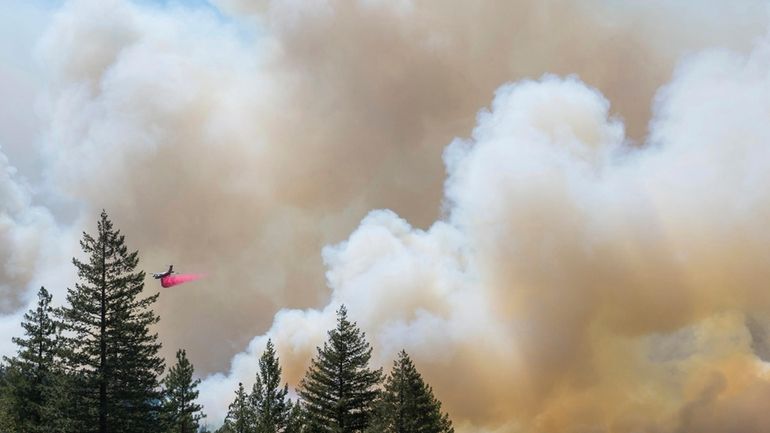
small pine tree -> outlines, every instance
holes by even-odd
[[[288,398],[288,385],[280,386],[282,370],[272,341],[268,340],[266,347],[259,361],[259,370],[252,390],[251,399],[252,410],[255,414],[255,428],[257,433],[276,433],[283,432],[286,428],[291,408],[291,404]]]
[[[305,421],[304,420],[304,413],[301,402],[297,401],[293,402],[289,401],[289,408],[288,413],[287,424],[284,433],[302,433],[304,430]]]
[[[370,433],[453,433],[454,430],[447,414],[441,412],[441,404],[434,396],[432,390],[424,381],[405,351],[401,351],[390,375],[386,378],[384,389],[376,406],[375,415],[369,429]]]
[[[381,380],[382,373],[380,369],[376,370],[370,369],[368,365],[372,350],[365,338],[365,334],[360,331],[355,324],[348,320],[346,307],[341,306],[337,313],[337,327],[328,333],[329,337],[312,361],[308,371],[300,384],[299,394],[303,401],[307,424],[311,432],[348,433],[363,432],[369,424],[374,402],[378,396],[377,386]]]
[[[156,430],[160,421],[161,397],[159,379],[165,365],[158,353],[161,346],[155,334],[150,333],[150,327],[160,321],[151,309],[159,294],[141,298],[145,272],[135,272],[138,262],[138,252],[129,252],[124,239],[103,210],[98,222],[96,237],[84,232],[80,245],[89,258],[84,262],[73,259],[80,280],[73,289],[68,289],[67,305],[59,311],[66,334],[64,355],[74,382],[73,397],[70,402],[73,418],[81,422],[79,433],[98,432],[143,433]]]
[[[239,383],[238,389],[235,391],[236,396],[233,402],[229,405],[228,412],[222,430],[229,433],[254,433],[255,422],[249,396],[245,390],[243,384]]]
[[[52,296],[42,286],[38,293],[38,302],[36,307],[25,314],[21,325],[25,333],[24,337],[11,339],[19,348],[16,358],[4,358],[9,363],[6,378],[7,384],[6,404],[9,410],[10,419],[16,430],[22,432],[47,432],[55,415],[54,399],[57,371],[55,364],[58,342],[51,304]]]
[[[202,412],[202,406],[195,402],[199,394],[197,389],[200,379],[193,380],[194,367],[187,358],[185,350],[178,350],[176,354],[177,363],[170,369],[164,381],[164,413],[167,419],[169,433],[195,433],[200,425],[199,421],[206,416]]]

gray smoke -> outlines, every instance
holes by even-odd
[[[18,310],[41,283],[54,287],[57,300],[72,280],[69,259],[76,251],[79,230],[91,230],[97,213],[105,207],[152,272],[174,263],[177,270],[210,273],[208,280],[163,292],[158,306],[165,351],[185,347],[199,371],[207,377],[202,395],[212,421],[220,420],[237,381],[250,382],[266,337],[276,341],[288,380],[295,385],[343,301],[374,342],[376,363],[387,366],[398,349],[407,348],[463,431],[698,431],[707,425],[730,429],[731,413],[762,414],[747,402],[764,391],[757,326],[746,320],[766,314],[767,241],[763,225],[768,214],[765,106],[767,56],[765,3],[617,2],[611,0],[482,2],[411,1],[222,1],[213,6],[82,0],[67,2],[53,14],[37,51],[41,60],[40,143],[27,152],[13,148],[27,176],[11,171],[13,160],[0,162],[0,214],[9,221],[0,232],[1,281],[7,311]],[[724,385],[709,385],[716,372]]]

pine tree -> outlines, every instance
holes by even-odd
[[[157,355],[160,345],[156,334],[152,334],[149,328],[160,320],[151,309],[159,294],[142,298],[144,271],[135,272],[138,262],[138,252],[129,252],[125,244],[125,240],[103,211],[98,222],[96,237],[84,232],[80,245],[89,258],[84,263],[74,258],[73,263],[77,268],[79,280],[74,289],[68,289],[67,305],[59,311],[67,335],[64,354],[73,379],[75,388],[71,405],[75,419],[82,422],[80,431],[106,433],[143,433],[156,430],[160,419],[161,394],[158,379],[164,368],[163,360]]]
[[[242,383],[239,383],[238,389],[235,391],[236,396],[234,400],[229,406],[228,411],[222,430],[229,433],[254,433],[254,414],[249,400],[249,396],[245,390]]]
[[[289,401],[289,408],[288,413],[287,424],[284,433],[302,433],[304,430],[305,421],[304,420],[304,413],[302,405],[300,401],[293,402]]]
[[[25,333],[24,337],[11,339],[19,348],[16,358],[4,358],[9,363],[5,378],[7,386],[6,401],[11,421],[17,431],[27,433],[50,431],[50,424],[55,413],[53,400],[57,371],[55,365],[58,341],[56,333],[56,326],[51,305],[52,296],[42,286],[38,293],[38,302],[36,307],[25,314],[21,325]]]
[[[259,369],[256,380],[251,393],[251,402],[255,417],[256,433],[277,433],[282,432],[286,429],[291,409],[291,403],[288,397],[288,385],[280,386],[282,370],[272,341],[268,340],[266,348],[259,361]]]
[[[11,401],[7,369],[5,365],[0,364],[0,431],[10,433],[16,432],[11,416],[10,399]]]
[[[318,348],[317,356],[311,361],[311,366],[300,384],[299,394],[303,401],[306,416],[307,426],[311,432],[350,433],[364,431],[369,424],[373,405],[378,393],[376,387],[380,382],[382,374],[380,370],[372,370],[368,366],[372,350],[365,338],[365,334],[360,331],[355,324],[348,320],[346,307],[342,306],[337,312],[337,327],[328,333],[329,337],[322,348]]]
[[[247,408],[250,418],[250,431],[257,433],[261,433],[259,426],[258,412],[263,405],[264,397],[263,387],[261,376],[258,371],[256,375],[255,382],[252,387],[252,392],[247,395],[248,408]]]
[[[0,431],[4,432],[13,433],[17,432],[12,415],[12,410],[11,403],[12,399],[10,382],[9,377],[9,371],[8,366],[4,364],[0,364]]]
[[[83,412],[83,406],[85,402],[76,395],[78,389],[76,385],[80,383],[81,378],[77,372],[69,372],[60,368],[55,377],[55,383],[53,387],[53,392],[49,409],[52,413],[47,432],[66,433],[79,433],[87,431],[85,420],[79,418],[76,414]]]
[[[170,369],[164,381],[164,413],[167,419],[169,433],[195,433],[199,427],[199,421],[206,416],[202,414],[202,407],[195,402],[199,394],[197,389],[200,379],[193,380],[194,367],[187,358],[185,350],[178,350],[176,354],[177,363]]]
[[[373,433],[453,433],[454,430],[447,414],[441,412],[441,404],[434,396],[432,390],[424,381],[405,351],[401,351],[390,375],[386,378],[384,389],[376,406],[375,415],[370,426],[369,431]]]

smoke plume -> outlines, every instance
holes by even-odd
[[[168,355],[183,346],[204,378],[201,395],[211,422],[220,422],[238,381],[250,384],[267,337],[275,341],[289,384],[296,385],[343,302],[375,347],[375,364],[387,367],[401,348],[410,353],[461,432],[758,432],[769,420],[761,405],[770,391],[765,364],[770,352],[769,235],[764,226],[770,215],[770,130],[767,126],[770,54],[764,1],[725,4],[549,0],[504,2],[336,0],[292,1],[224,0],[209,5],[73,0],[56,10],[37,49],[44,71],[41,144],[23,167],[42,167],[40,176],[19,173],[0,155],[0,287],[4,312],[18,311],[39,283],[51,288],[57,300],[73,279],[64,269],[78,244],[72,233],[90,229],[99,210],[107,209],[148,271],[162,271],[171,261],[179,271],[213,270],[204,282],[161,293],[159,331]]]
[[[344,302],[375,345],[379,364],[384,366],[402,347],[413,355],[464,431],[635,432],[754,431],[767,420],[760,403],[768,385],[757,344],[765,345],[761,324],[747,325],[754,315],[766,314],[770,305],[764,282],[770,277],[768,239],[761,229],[770,209],[768,141],[770,132],[761,120],[766,115],[762,94],[770,89],[766,74],[770,46],[763,40],[748,56],[719,51],[705,53],[684,63],[657,99],[649,142],[642,148],[630,146],[621,121],[611,115],[609,101],[579,80],[548,75],[539,80],[509,84],[499,88],[490,109],[481,111],[470,139],[454,141],[443,154],[448,174],[445,186],[446,216],[423,232],[390,211],[373,211],[347,241],[324,249],[328,285],[333,289],[331,304],[319,311],[286,311],[279,313],[266,336],[255,338],[246,352],[234,358],[229,376],[211,376],[204,384],[204,390],[249,378],[268,335],[275,340],[284,362],[300,373],[323,336],[308,340],[308,330],[330,325],[336,307]]]

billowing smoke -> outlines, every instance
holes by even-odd
[[[0,353],[12,354],[16,347],[11,342],[11,336],[19,335],[22,331],[20,326],[21,316],[33,292],[20,290],[20,287],[37,288],[46,281],[42,276],[63,278],[72,277],[66,270],[68,263],[60,261],[73,251],[66,243],[74,241],[69,231],[58,226],[53,216],[47,208],[33,203],[33,193],[29,184],[18,175],[18,171],[9,161],[0,148],[0,333],[3,337],[0,343]],[[63,293],[63,288],[58,293]]]
[[[770,352],[767,280],[770,249],[764,223],[769,217],[768,43],[760,38],[766,27],[765,2],[745,1],[738,5],[654,1],[630,5],[611,0],[490,2],[338,0],[294,1],[223,0],[215,5],[154,4],[123,0],[69,1],[56,12],[37,51],[46,70],[41,159],[41,193],[36,195],[3,159],[0,163],[0,215],[8,220],[0,244],[5,310],[16,309],[37,284],[62,288],[73,282],[42,263],[69,263],[78,230],[92,228],[95,215],[105,207],[149,271],[162,271],[172,261],[179,272],[212,271],[206,281],[162,292],[160,333],[168,353],[184,346],[205,379],[201,395],[212,422],[220,421],[238,381],[250,383],[266,338],[274,338],[289,382],[295,386],[343,302],[374,344],[376,363],[386,367],[402,347],[411,354],[462,432],[755,432],[768,421],[761,405],[770,393],[763,364]]]
[[[24,305],[23,292],[14,289],[30,281],[41,260],[42,248],[41,242],[45,238],[44,233],[50,230],[52,223],[51,217],[42,209],[30,207],[28,190],[15,177],[15,168],[10,165],[5,155],[0,152],[0,301],[0,310],[6,313],[12,312]],[[10,334],[17,331],[21,328],[15,323],[21,315],[11,315],[0,320],[0,328],[8,337],[1,344],[4,353],[9,353],[11,349]]]
[[[446,216],[423,232],[389,211],[372,211],[348,240],[324,250],[328,284],[333,290],[331,303],[322,310],[280,312],[266,336],[255,338],[248,351],[234,358],[229,376],[211,376],[203,389],[228,388],[252,375],[267,336],[274,338],[291,375],[301,372],[314,348],[325,337],[307,331],[330,326],[337,305],[344,303],[375,344],[379,365],[386,365],[402,347],[412,354],[465,431],[612,432],[758,431],[768,420],[761,406],[769,387],[759,347],[766,347],[765,325],[752,317],[767,314],[770,301],[765,283],[770,277],[770,236],[762,228],[770,213],[770,153],[770,131],[765,124],[770,46],[763,40],[748,56],[724,51],[707,52],[684,63],[657,99],[649,142],[642,148],[630,146],[621,121],[610,114],[610,102],[576,78],[551,77],[505,85],[498,90],[490,109],[480,112],[471,139],[454,141],[443,154],[448,173],[445,189]],[[223,407],[212,392],[203,392],[208,408]]]
[[[278,307],[289,305],[302,308],[323,306],[328,299],[319,252],[324,245],[341,241],[371,209],[390,208],[418,227],[428,227],[439,215],[444,174],[440,154],[454,136],[467,136],[474,124],[474,114],[502,82],[548,73],[579,74],[583,81],[604,91],[636,140],[643,138],[652,94],[667,78],[679,53],[710,43],[718,34],[720,44],[740,48],[763,30],[764,19],[759,7],[725,8],[715,17],[700,8],[685,9],[690,25],[683,31],[675,20],[683,11],[666,6],[624,9],[612,2],[510,2],[477,4],[436,2],[355,2],[224,2],[221,10],[141,3],[79,0],[67,3],[55,16],[39,49],[47,74],[45,161],[47,177],[61,200],[67,199],[82,209],[75,225],[84,228],[105,207],[142,255],[148,271],[161,271],[172,261],[181,273],[213,269],[209,284],[163,297],[159,306],[164,337],[186,348],[203,371],[217,371],[254,336],[265,331]],[[213,305],[216,319],[202,331],[192,331],[203,313],[186,305]],[[195,360],[201,337],[217,345]]]

